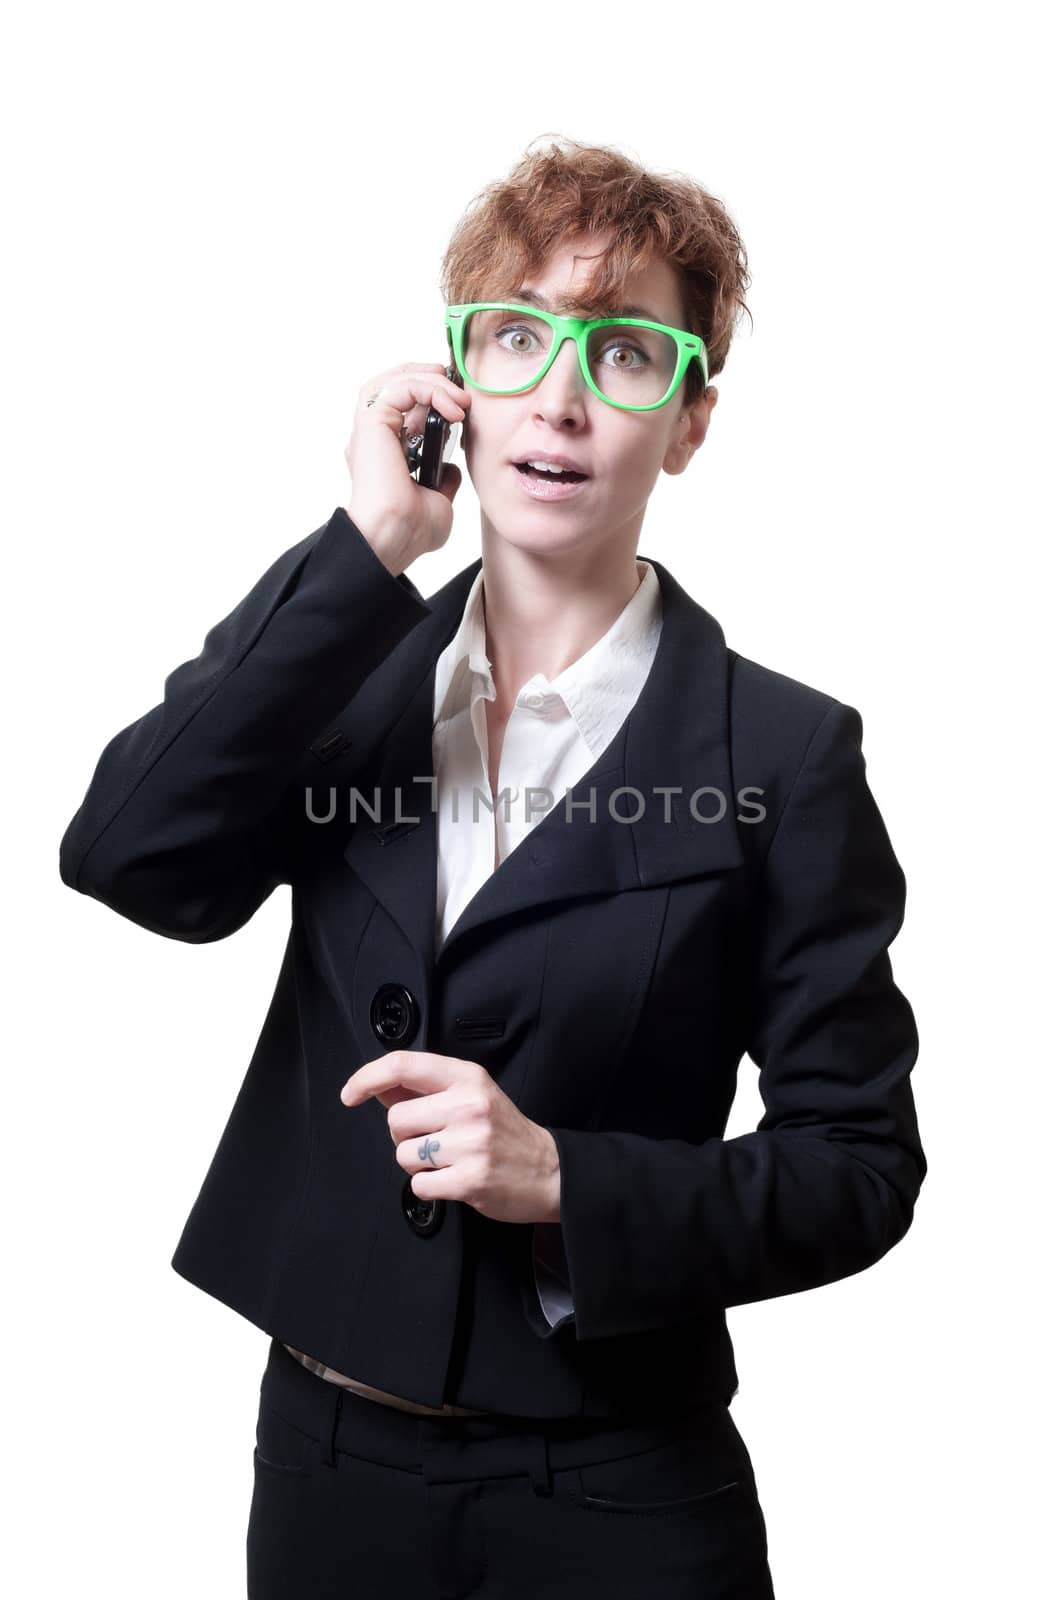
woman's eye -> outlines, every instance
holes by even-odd
[[[623,360],[618,364],[621,369],[631,367],[637,368],[640,364],[644,364],[646,360],[645,354],[632,345],[622,344],[615,344],[608,347],[603,354],[607,355],[612,354],[632,358]]]
[[[511,345],[504,345],[503,348],[519,354],[527,353],[532,344],[537,341],[533,330],[519,327],[509,327],[500,331],[498,338],[503,339],[512,334],[516,340],[525,342]]]

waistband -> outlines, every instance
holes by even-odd
[[[550,1493],[549,1471],[617,1459],[694,1432],[703,1433],[717,1421],[728,1427],[729,1409],[723,1401],[712,1401],[677,1415],[635,1421],[594,1417],[545,1419],[490,1413],[483,1416],[423,1416],[382,1405],[315,1375],[291,1355],[279,1338],[272,1337],[261,1385],[262,1400],[319,1444],[322,1461],[335,1467],[337,1452],[405,1470],[420,1472],[431,1482],[454,1482],[531,1473],[537,1493]]]

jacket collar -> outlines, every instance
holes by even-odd
[[[579,896],[605,895],[654,886],[742,865],[744,857],[736,820],[729,747],[729,654],[720,624],[692,599],[661,562],[653,560],[661,594],[661,636],[649,674],[628,717],[573,790],[570,821],[563,795],[471,898],[440,947],[439,962],[463,941],[495,921]],[[430,612],[399,645],[351,706],[362,750],[372,746],[381,807],[380,822],[363,812],[344,849],[346,863],[366,884],[421,955],[427,975],[435,966],[437,828],[432,796],[434,695],[436,659],[455,635],[482,558],[458,573],[425,602]]]

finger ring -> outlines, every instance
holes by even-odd
[[[374,404],[376,400],[382,392],[379,388],[369,399],[366,403],[366,408]]]
[[[441,1164],[434,1160],[434,1153],[440,1151],[440,1141],[427,1136],[418,1149],[418,1159],[429,1161],[433,1167]]]

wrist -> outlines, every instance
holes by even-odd
[[[392,577],[398,578],[410,563],[408,540],[404,539],[398,530],[392,531],[382,528],[368,528],[356,517],[353,507],[348,506],[346,510],[348,519]]]
[[[545,1168],[544,1185],[544,1210],[539,1220],[544,1222],[559,1223],[561,1219],[560,1166],[556,1141],[551,1133],[544,1129]]]

